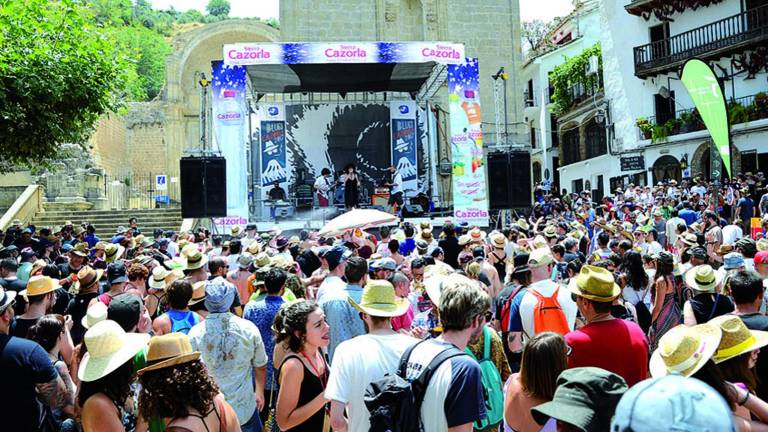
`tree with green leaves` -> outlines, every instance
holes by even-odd
[[[43,165],[59,157],[61,143],[86,143],[95,123],[102,114],[118,109],[120,100],[124,95],[131,68],[124,52],[120,51],[105,31],[94,23],[93,13],[76,0],[3,0],[0,10],[0,159],[10,164],[26,166]]]
[[[228,0],[209,0],[209,1],[206,7],[207,12],[211,15],[219,18],[228,16],[230,11],[230,4]]]

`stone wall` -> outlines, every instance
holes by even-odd
[[[126,158],[128,170],[122,176],[130,175],[142,177],[151,174],[163,174],[167,169],[167,161],[168,155],[164,137],[164,113],[162,105],[156,101],[142,104],[132,104],[129,112],[125,118],[127,137]]]
[[[94,161],[96,165],[104,169],[107,175],[113,176],[126,169],[126,162],[131,163],[127,157],[126,146],[126,124],[122,117],[116,114],[112,113],[104,116],[99,120],[95,132],[91,137],[89,143]]]

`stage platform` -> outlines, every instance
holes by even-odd
[[[292,218],[284,219],[278,219],[277,221],[259,220],[249,221],[256,224],[259,232],[271,231],[277,229],[289,235],[298,234],[298,232],[305,229],[315,231],[319,230],[330,220],[340,213],[334,212],[333,217],[323,218],[322,216],[318,217],[314,211],[315,214],[308,217],[301,217],[301,215]],[[423,222],[428,222],[436,229],[442,226],[448,220],[448,216],[440,215],[416,217],[408,217],[403,220],[417,226]],[[327,213],[331,216],[331,210]]]

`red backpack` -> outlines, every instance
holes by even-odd
[[[558,333],[564,335],[570,331],[566,317],[557,298],[560,286],[558,286],[550,297],[545,297],[536,291],[529,288],[529,292],[537,298],[537,303],[533,310],[534,334],[538,334],[547,331]]]

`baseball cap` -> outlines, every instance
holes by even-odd
[[[536,422],[543,425],[551,418],[570,424],[584,431],[607,431],[616,406],[627,389],[626,383],[622,377],[603,369],[592,367],[571,368],[562,372],[557,380],[557,386],[553,399],[531,409],[531,413]]]
[[[659,378],[645,380],[635,385],[622,396],[617,406],[610,430],[619,431],[647,432],[665,430],[674,430],[677,424],[687,430],[694,430],[704,432],[734,431],[731,412],[726,402],[721,395],[704,383],[696,379],[673,374]]]
[[[759,265],[768,264],[768,251],[762,251],[755,254],[754,259],[754,263],[755,265]]]
[[[109,264],[107,268],[107,278],[110,285],[115,284],[122,283],[127,281],[127,274],[125,266],[122,261],[116,261]]]
[[[346,247],[342,246],[333,246],[329,251],[325,253],[324,258],[327,260],[330,271],[331,270],[335,269],[340,263],[345,262],[347,258],[352,254]]]
[[[131,331],[139,322],[141,311],[141,302],[140,298],[133,294],[125,293],[114,297],[109,303],[107,313],[107,319],[117,322],[126,332]]]

